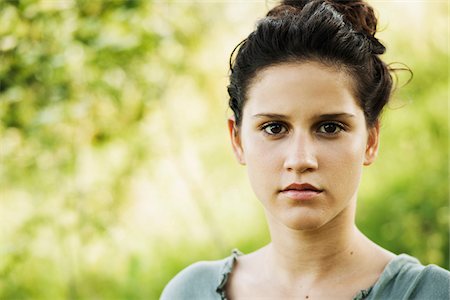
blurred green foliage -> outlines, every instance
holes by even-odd
[[[30,0],[0,2],[0,299],[157,299],[166,282],[186,265],[200,259],[216,259],[226,256],[234,246],[247,253],[269,241],[262,211],[247,184],[245,171],[235,164],[229,148],[225,126],[227,58],[232,49],[252,28],[254,21],[268,9],[264,3],[195,2]],[[389,60],[406,62],[414,72],[414,81],[399,91],[383,119],[381,152],[375,165],[367,169],[361,188],[357,224],[368,236],[391,251],[415,255],[424,263],[433,263],[449,267],[448,214],[449,182],[448,171],[448,51],[447,2],[419,3],[415,10],[393,16],[404,8],[387,3],[379,7],[381,17],[391,11],[388,30],[381,33],[388,46]],[[408,23],[411,16],[416,16],[414,28]],[[405,34],[405,30],[414,30],[414,36]],[[400,74],[399,83],[406,81],[404,75]]]

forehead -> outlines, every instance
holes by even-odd
[[[305,63],[286,63],[268,67],[260,71],[254,79],[248,89],[247,100],[244,110],[251,113],[259,113],[262,111],[282,113],[288,113],[298,111],[305,113],[312,111],[316,114],[322,109],[324,114],[333,111],[342,111],[353,113],[360,109],[353,92],[352,78],[344,71],[318,63],[312,62]]]

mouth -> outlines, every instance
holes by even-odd
[[[301,184],[297,183],[293,183],[286,187],[282,190],[279,192],[284,196],[293,200],[302,201],[311,200],[316,197],[323,192],[323,190],[318,188],[311,184],[307,183],[303,183]]]

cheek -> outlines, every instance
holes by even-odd
[[[244,152],[247,159],[250,164],[256,167],[264,167],[265,165],[269,166],[275,161],[280,158],[280,154],[277,150],[277,147],[274,147],[275,144],[268,143],[267,141],[262,141],[262,139],[255,138],[248,143],[248,144],[244,146]]]
[[[319,159],[319,165],[324,169],[328,170],[327,175],[327,184],[339,187],[339,191],[352,193],[357,189],[360,179],[364,160],[365,146],[363,139],[349,139],[328,147],[324,146],[321,151],[323,155]],[[343,191],[348,189],[348,191]]]
[[[273,189],[274,185],[279,184],[281,167],[283,166],[282,160],[283,156],[278,146],[277,148],[275,143],[269,143],[259,136],[255,135],[248,135],[243,146],[248,176],[252,187],[259,199],[264,199]]]
[[[273,170],[274,166],[280,161],[281,157],[279,151],[279,147],[277,143],[268,142],[266,138],[260,133],[256,133],[251,128],[247,128],[242,132],[244,133],[243,144],[244,155],[246,160],[247,167],[249,171],[253,170],[266,171]]]

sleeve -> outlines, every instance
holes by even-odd
[[[367,299],[375,300],[376,299],[399,300],[450,300],[450,272],[442,268],[435,265],[431,265],[423,266],[416,258],[402,254],[390,264],[379,282],[374,287]]]
[[[212,299],[220,299],[220,297],[216,290],[218,283],[218,278],[220,278],[220,264],[216,262],[198,262],[186,268],[176,275],[165,287],[161,295],[161,300],[203,299],[207,300]]]
[[[410,299],[422,299],[445,300],[450,300],[450,273],[446,270],[435,265],[429,265],[424,268],[420,274],[416,284],[410,294]]]

